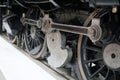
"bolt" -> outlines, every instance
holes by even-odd
[[[117,13],[117,7],[113,7],[112,9],[112,13]]]

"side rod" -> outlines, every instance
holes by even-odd
[[[91,25],[88,27],[84,26],[80,26],[72,25],[64,24],[52,22],[52,20],[48,18],[42,18],[39,20],[34,20],[26,18],[22,18],[21,20],[23,24],[27,24],[31,25],[36,26],[39,28],[41,28],[45,27],[45,26],[41,24],[46,24],[49,26],[45,29],[50,28],[53,30],[57,30],[67,32],[78,34],[84,35],[89,37],[90,38],[92,42],[96,42],[97,41],[101,38],[102,32],[102,30],[100,26],[100,20],[98,19],[92,19]]]
[[[88,36],[91,40],[92,42],[96,42],[97,41],[101,38],[102,32],[102,30],[100,26],[100,20],[98,19],[93,19],[91,25],[89,27],[81,26],[69,25],[65,24],[61,24],[52,22],[51,24],[51,28],[62,31],[67,32],[78,34],[84,35]]]

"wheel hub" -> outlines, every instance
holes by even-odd
[[[30,31],[32,39],[33,38],[34,40],[36,32],[36,28],[33,26],[32,26]]]
[[[108,45],[107,45],[104,50],[103,57],[104,61],[108,67],[113,68],[111,69],[116,69],[120,68],[120,45],[116,44],[117,43],[113,43]]]

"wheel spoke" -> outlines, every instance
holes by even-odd
[[[36,33],[36,36],[44,40],[44,35],[43,37],[40,33]]]
[[[39,46],[39,43],[37,39],[35,39],[36,46]]]
[[[30,44],[32,39],[31,38],[27,38],[28,45],[29,44]]]
[[[27,34],[27,38],[30,38],[31,37],[30,33],[28,36]]]
[[[102,49],[99,48],[94,46],[86,46],[86,49],[97,52],[102,53]]]
[[[37,36],[35,39],[38,44],[40,44],[40,41]]]
[[[33,41],[33,50],[36,46],[36,43],[34,38]]]
[[[29,51],[31,48],[32,47],[28,44],[27,43],[28,47]],[[27,40],[26,38],[27,42],[29,42],[28,38]]]
[[[105,80],[107,80],[110,72],[110,69],[108,68],[105,78]]]
[[[104,64],[101,68],[100,68],[89,77],[92,78],[96,76],[105,66]]]
[[[31,48],[32,50],[34,43],[32,39],[31,46]]]
[[[113,73],[114,80],[117,80],[115,71],[112,71]]]
[[[31,37],[29,40],[29,45],[31,43],[32,39]]]
[[[88,60],[84,62],[86,63],[91,63],[100,61],[104,60],[101,58],[96,58],[98,59]]]

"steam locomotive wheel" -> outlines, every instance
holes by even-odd
[[[26,27],[25,38],[25,45],[28,52],[31,56],[35,58],[39,58],[41,56],[39,55],[41,50],[43,50],[41,49],[45,47],[43,47],[44,43],[44,35],[41,31],[41,30],[36,27],[32,26],[28,26]]]
[[[26,27],[25,34],[24,33],[25,45],[26,49],[30,56],[37,59],[39,58],[39,59],[43,58],[43,55],[41,54],[45,53],[46,48],[46,44],[45,35],[41,30],[42,29],[37,28],[37,26],[28,25],[24,26]],[[35,10],[37,9],[30,9],[28,12],[27,18],[28,17],[36,20],[39,19],[40,15],[39,14],[39,9]]]
[[[77,69],[79,69],[78,74],[77,74],[80,80],[120,80],[120,55],[119,57],[120,53],[120,33],[119,35],[120,30],[119,26],[120,24],[118,23],[116,23],[112,21],[107,23],[103,26],[106,27],[106,31],[107,31],[106,37],[103,38],[95,44],[91,42],[89,38],[81,35],[79,36],[78,45],[78,49],[77,58],[78,56],[77,63]]]

